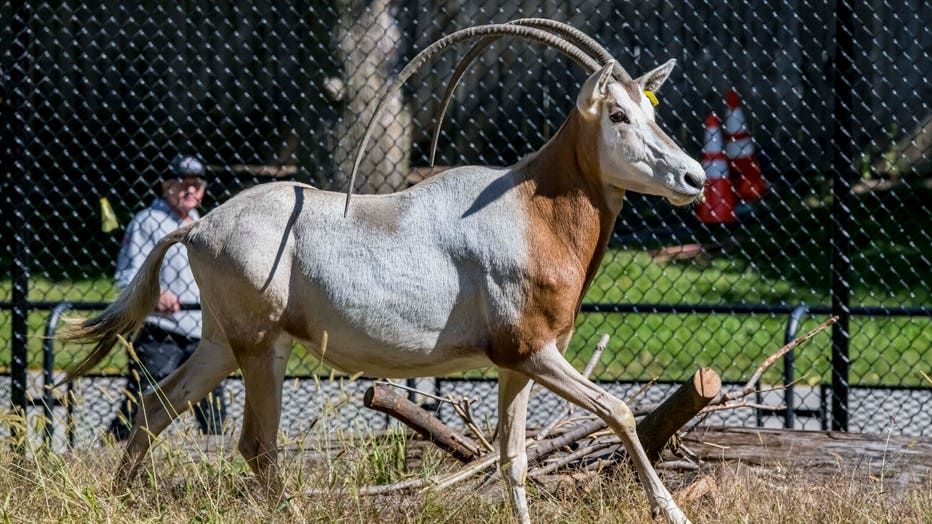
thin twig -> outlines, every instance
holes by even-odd
[[[308,495],[346,495],[357,494],[363,496],[369,496],[386,494],[401,491],[414,489],[422,487],[426,483],[425,479],[416,478],[398,482],[393,484],[364,486],[357,490],[342,488],[335,488],[331,489],[325,488],[306,488],[301,491]]]
[[[439,490],[444,489],[456,483],[467,479],[493,465],[499,460],[500,456],[499,452],[494,452],[487,455],[478,461],[468,465],[453,473],[444,476],[430,482],[430,486],[426,488]]]
[[[548,437],[552,431],[562,423],[565,419],[571,415],[572,411],[572,405],[568,402],[564,401],[561,407],[562,408],[535,437],[536,440],[540,441]]]
[[[918,371],[918,373],[930,384],[928,385],[932,385],[932,378],[930,378],[930,376],[921,370]]]
[[[589,378],[595,367],[599,361],[609,341],[609,334],[603,334],[598,342],[594,351],[583,372],[583,377]]]
[[[659,378],[659,376],[653,376],[648,382],[644,384],[627,400],[626,405],[630,405],[634,403],[634,401],[655,383]]]
[[[469,428],[484,447],[489,451],[493,451],[494,447],[490,444],[483,433],[475,422],[470,410],[470,402],[467,398],[462,397],[459,402],[453,402],[452,397],[448,397],[455,411]]]
[[[833,316],[805,335],[797,338],[784,346],[765,360],[757,369],[750,379],[745,385],[744,391],[752,391],[762,375],[775,361],[783,356],[790,351],[814,337],[817,334],[837,322],[839,316]]]
[[[557,421],[556,425],[550,429],[550,433],[541,437],[538,442],[545,440],[545,438],[555,438],[571,430],[574,423],[594,420],[598,418],[597,416],[587,413],[579,414],[568,416]],[[539,433],[535,436],[535,440],[537,440],[537,436],[541,434]]]
[[[698,413],[701,415],[717,411],[742,408],[751,408],[765,410],[772,410],[777,411],[786,409],[786,406],[780,405],[776,406],[744,401],[736,402],[705,407]]]
[[[455,405],[456,401],[450,394],[446,397],[442,397],[428,393],[418,389],[405,385],[393,382],[389,380],[378,380],[373,382],[376,384],[383,384],[391,386],[395,388],[415,393],[422,396],[441,402],[446,402]]]
[[[584,447],[559,459],[549,463],[547,465],[532,469],[528,474],[530,476],[545,475],[576,460],[584,457],[596,451],[615,445],[613,443],[599,442]]]

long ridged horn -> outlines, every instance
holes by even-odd
[[[610,60],[615,60],[615,68],[612,75],[619,81],[632,81],[631,77],[606,49],[594,39],[580,30],[568,24],[553,20],[541,18],[527,18],[510,21],[506,24],[526,26],[551,31],[587,53],[603,65]],[[454,71],[446,87],[437,116],[430,149],[429,166],[434,167],[437,147],[444,117],[459,81],[474,61],[491,45],[500,37],[487,37],[474,45],[467,53]],[[587,70],[585,74],[592,74],[596,70]]]
[[[544,18],[528,18],[508,22],[512,24],[527,26],[548,30],[562,37],[597,59],[600,66],[605,64],[612,60],[616,62],[613,75],[618,81],[629,81],[633,79],[604,46],[582,31],[566,23]],[[586,72],[591,75],[595,70]]]
[[[597,70],[599,64],[587,54],[565,40],[548,32],[530,27],[504,24],[489,24],[456,31],[436,41],[416,55],[391,82],[382,89],[376,99],[377,104],[357,150],[348,186],[344,215],[347,216],[356,175],[367,144],[374,130],[373,124],[378,121],[385,109],[387,100],[397,92],[407,79],[415,73],[431,58],[438,53],[463,41],[492,36],[511,36],[544,44],[557,50],[579,63],[588,70]]]

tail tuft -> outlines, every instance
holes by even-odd
[[[62,340],[94,345],[90,353],[72,369],[68,371],[65,378],[55,385],[66,384],[86,374],[110,353],[121,337],[131,338],[139,331],[148,315],[155,310],[160,290],[159,283],[159,272],[162,261],[169,247],[183,240],[193,226],[193,223],[167,235],[156,245],[130,283],[108,307],[98,316],[86,319],[78,318],[66,319],[66,326],[61,336]]]

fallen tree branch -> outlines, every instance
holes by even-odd
[[[559,459],[542,466],[529,470],[528,476],[546,475],[554,471],[559,468],[593,453],[612,446],[617,445],[617,443],[599,442],[581,448]]]
[[[679,429],[695,416],[715,398],[719,395],[721,388],[721,380],[718,374],[710,368],[702,368],[695,373],[691,379],[685,382],[659,406],[637,423],[637,434],[646,454],[652,463],[657,461],[663,448]]]
[[[528,439],[525,444],[527,448],[526,452],[529,465],[538,462],[544,457],[563,447],[571,444],[605,427],[604,422],[600,419],[596,419],[576,427],[557,437],[541,442],[537,442],[532,439]],[[500,456],[499,452],[495,452],[484,457],[475,463],[465,467],[459,472],[448,475],[434,483],[435,489],[442,489],[468,478],[492,465]]]
[[[670,397],[661,404],[645,404],[632,407],[635,417],[645,416],[638,424],[638,435],[652,462],[656,461],[663,446],[680,428],[697,415],[701,416],[700,420],[686,429],[684,433],[689,431],[701,422],[710,412],[747,407],[761,409],[786,409],[780,406],[766,406],[746,401],[734,402],[759,391],[755,386],[764,372],[785,354],[804,343],[837,321],[837,317],[831,317],[814,329],[784,346],[762,362],[745,386],[739,390],[726,393],[720,392],[721,382],[713,370],[709,369],[705,378],[711,382],[705,383],[701,380],[702,370]],[[622,447],[610,453],[591,453],[582,459],[588,462],[599,460],[617,461],[626,455]],[[605,425],[593,420],[593,425],[600,425],[592,433],[604,429]],[[667,418],[671,411],[678,412],[676,421]],[[658,424],[665,424],[664,428],[652,427]],[[673,399],[678,395],[685,395],[685,398]],[[691,410],[686,408],[693,402]],[[686,416],[692,410],[692,415]],[[693,388],[690,393],[689,386]],[[583,437],[589,437],[591,433]]]
[[[707,414],[716,411],[746,407],[762,409],[782,409],[778,407],[766,406],[746,401],[735,402],[759,391],[755,386],[765,371],[784,355],[807,341],[836,322],[838,317],[831,317],[816,328],[786,345],[763,361],[743,388],[725,393],[720,391],[721,381],[717,374],[709,368],[701,369],[661,404],[643,404],[631,407],[636,417],[644,417],[638,424],[638,434],[651,460],[655,461],[666,442],[687,422],[698,414],[704,419]],[[589,420],[567,429],[560,435],[549,437],[555,429],[574,420],[565,408],[534,438],[526,441],[528,462],[532,467],[556,451],[579,444],[579,448],[545,465],[530,469],[530,475],[545,475],[559,468],[581,461],[588,468],[601,466],[607,460],[613,463],[625,455],[617,440],[590,441],[587,445],[579,442],[592,438],[594,433],[605,430],[606,424],[600,419]],[[377,495],[412,489],[443,489],[468,479],[494,465],[499,459],[499,452],[492,452],[454,472],[431,479],[414,479],[383,486],[366,486],[354,492],[362,495]],[[604,349],[608,336],[604,336],[585,369],[590,374]],[[667,465],[675,469],[694,469],[696,465],[687,460],[680,460]],[[703,420],[699,420],[685,431],[689,431]],[[445,401],[457,405],[452,399],[446,397]],[[606,452],[612,446],[620,449]]]
[[[494,448],[485,437],[483,433],[475,422],[470,410],[470,405],[472,401],[466,397],[455,398],[452,394],[442,397],[425,392],[415,388],[389,381],[377,381],[374,385],[384,384],[393,388],[405,390],[437,401],[441,403],[448,403],[473,433],[487,451],[492,451]],[[416,431],[421,432],[419,428],[414,428]],[[386,411],[387,414],[392,415],[393,413]]]
[[[815,328],[804,335],[793,340],[768,357],[756,370],[749,381],[742,388],[725,393],[721,393],[704,408],[697,420],[682,432],[687,434],[704,421],[710,412],[752,406],[748,403],[733,403],[734,401],[751,395],[761,391],[755,387],[764,372],[780,358],[790,351],[806,342],[822,331],[835,324],[838,320],[838,316],[832,316]],[[784,386],[776,386],[775,390],[782,389]],[[763,409],[776,409],[768,406]]]
[[[469,438],[446,425],[427,411],[421,408],[406,398],[396,393],[384,384],[374,384],[365,392],[363,400],[365,406],[371,409],[388,414],[399,420],[431,442],[443,449],[462,462],[470,462],[479,456],[481,452],[477,444]]]
[[[675,461],[664,461],[657,465],[658,469],[686,471],[694,471],[699,469],[699,465],[695,463],[689,461],[681,460]]]

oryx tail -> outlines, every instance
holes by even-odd
[[[93,351],[75,367],[69,370],[62,383],[67,383],[85,374],[104,358],[112,349],[120,336],[131,337],[140,329],[145,320],[155,309],[160,292],[159,277],[161,263],[168,249],[173,245],[183,240],[193,224],[190,224],[162,238],[150,253],[128,286],[123,289],[115,300],[98,316],[87,319],[76,318],[67,320],[68,325],[63,334],[63,340],[79,340],[95,344]]]

